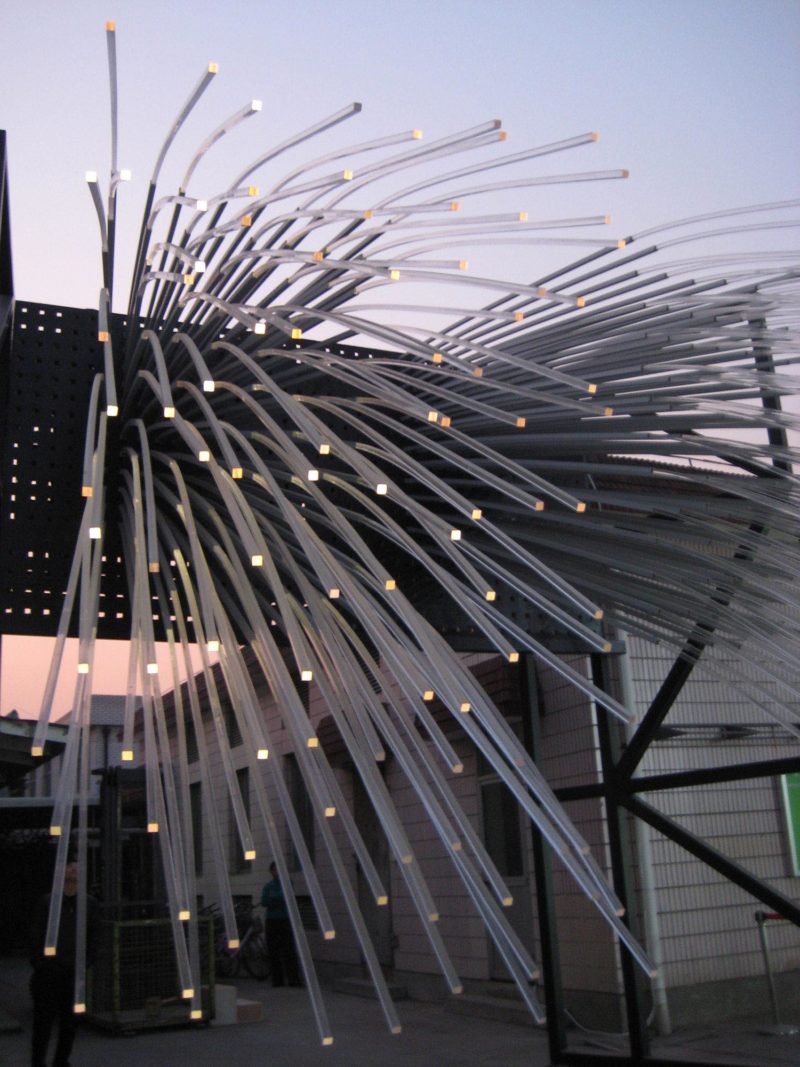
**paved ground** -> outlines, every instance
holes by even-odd
[[[335,1041],[331,1047],[321,1048],[310,1004],[303,989],[273,989],[268,985],[245,978],[239,981],[239,996],[262,1002],[263,1020],[253,1023],[141,1031],[133,1036],[117,1036],[88,1027],[80,1028],[72,1061],[74,1067],[310,1067],[548,1067],[550,1062],[545,1034],[532,1028],[446,1012],[443,1006],[406,1001],[397,1004],[404,1032],[396,1036],[389,1034],[376,1001],[326,992],[326,1005]],[[658,1041],[654,1051],[666,1061],[762,1067],[800,1067],[800,1037],[764,1036],[758,1021],[742,1021],[736,1024],[686,1031]],[[30,1003],[27,991],[28,966],[23,960],[0,960],[0,1067],[26,1067],[29,1063]],[[576,1051],[607,1052],[609,1065],[620,1064],[621,1042],[574,1032],[570,1042]]]

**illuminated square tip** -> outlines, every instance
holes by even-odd
[[[460,713],[466,714],[471,710],[471,706],[470,702],[465,702],[460,703],[459,709]]]
[[[482,367],[476,367],[473,372],[474,377],[478,378],[482,378],[484,371]]]
[[[190,1020],[201,1020],[203,1016],[202,1014],[202,1010],[198,1009],[192,1009],[190,1012]]]
[[[256,852],[253,848],[249,850],[245,850],[244,855],[244,860],[249,861],[255,860],[256,856]]]
[[[576,512],[581,513],[585,512],[586,508],[585,502],[578,502],[576,508]]]
[[[208,73],[217,74],[219,70],[219,65],[215,62],[210,62],[207,67]]]
[[[310,469],[307,473],[307,479],[313,482],[319,480],[319,471],[316,469]]]
[[[438,413],[434,410],[430,410],[427,414],[427,421],[435,423],[438,421]]]
[[[86,1012],[86,1004],[82,1002],[76,1002],[73,1007],[73,1012],[76,1014],[82,1014]]]
[[[509,653],[508,658],[508,663],[519,663],[519,653],[515,651]]]
[[[132,750],[123,750],[121,754],[121,760],[125,762],[129,762],[133,761],[134,755]]]
[[[125,182],[129,182],[132,177],[132,173],[130,169],[125,168],[120,171],[119,176],[121,181]]]
[[[440,424],[442,428],[449,428],[451,425],[451,418],[448,416],[442,416],[441,421],[440,419]]]
[[[147,833],[159,833],[159,824],[156,822],[148,822],[147,827]]]
[[[231,477],[235,480],[241,480],[243,477],[243,468],[239,467],[233,467],[231,470]]]
[[[258,567],[263,566],[263,556],[259,554],[251,555],[251,566]]]
[[[209,639],[206,645],[207,651],[212,652],[218,652],[220,647],[220,643],[218,639]]]
[[[201,462],[210,462],[210,452],[207,450],[201,450],[198,454],[198,460]]]
[[[262,110],[262,101],[257,99],[251,100],[251,110],[254,112],[258,112]]]
[[[215,381],[207,379],[203,381],[203,391],[209,393],[215,392]]]
[[[251,184],[248,188],[248,195],[254,197],[259,196],[259,187]]]
[[[461,271],[467,271],[469,268],[469,260],[459,260],[458,265],[458,269]]]
[[[328,590],[328,595],[329,599],[339,599],[341,595],[341,591],[338,587],[334,587]]]
[[[252,331],[257,335],[264,335],[266,332],[266,324],[263,322],[257,322]]]
[[[89,183],[97,183],[97,175],[96,171],[85,171],[85,180]]]
[[[330,455],[331,447],[329,443],[321,443],[319,446],[319,455]]]
[[[435,694],[433,690],[425,690],[422,697],[423,701],[429,702],[433,701]]]
[[[396,588],[396,580],[392,579],[387,579],[385,582],[385,591],[394,591]]]
[[[334,1042],[334,1038],[331,1036],[325,1036],[322,1040],[322,1046],[332,1046]]]
[[[151,561],[148,565],[148,572],[154,574],[160,573],[160,564],[156,561]]]
[[[473,508],[471,514],[471,518],[476,521],[479,521],[482,517],[482,509],[478,508]]]
[[[316,736],[308,737],[307,743],[307,747],[310,749],[319,748],[319,741]]]
[[[196,209],[201,212],[205,212],[208,208],[208,204],[207,200],[203,199],[198,199],[195,203]]]
[[[99,540],[102,536],[102,531],[101,527],[89,527],[89,538],[95,540]]]
[[[343,171],[342,175],[343,181],[351,181],[354,176],[354,172],[348,169]]]
[[[450,532],[450,539],[455,542],[460,541],[461,537],[461,530],[453,528]]]
[[[159,670],[158,663],[154,662],[147,663],[146,671],[148,675],[154,675],[158,674]]]
[[[388,491],[388,487],[386,483],[378,483],[376,487],[376,495],[386,495]]]
[[[51,836],[56,837],[61,836],[62,830],[60,826],[54,825],[51,826],[49,831]]]
[[[105,24],[105,28],[107,32],[115,32],[116,28],[116,24],[115,21],[107,21]]]
[[[181,993],[182,999],[191,999],[194,995],[194,988],[184,988]]]
[[[526,419],[523,417],[517,417],[515,424],[517,428],[525,428],[526,424]]]
[[[336,935],[335,929],[328,929],[330,930],[325,930],[323,935],[325,940],[334,940]]]
[[[376,897],[376,906],[386,906],[388,903],[388,895],[381,895]]]
[[[268,759],[269,755],[269,750],[266,748],[261,748],[257,750],[257,760],[264,760]]]
[[[464,770],[464,764],[459,762],[452,765],[451,769],[453,774],[462,774]]]
[[[493,590],[487,590],[485,594],[485,599],[490,602],[495,601],[496,597],[496,592]]]
[[[179,913],[178,917],[180,921],[189,921],[191,917],[191,912],[187,909],[181,909]]]
[[[584,297],[578,297],[576,300],[576,305],[578,308],[582,308],[586,306],[586,301]]]
[[[400,276],[400,271],[397,269],[391,269],[389,272],[389,278],[394,281],[399,280]]]
[[[312,255],[312,260],[315,262],[322,262],[324,258],[324,255],[322,251],[315,251]]]
[[[291,339],[295,340],[299,340],[302,336],[302,329],[296,327],[291,329]]]
[[[118,406],[113,404],[109,404],[106,409],[106,413],[108,417],[114,417],[118,416],[119,410]]]
[[[514,321],[518,322],[522,322],[524,319],[524,313],[520,311],[514,312]]]
[[[513,897],[509,895],[502,898],[502,905],[505,907],[510,907],[513,903]]]
[[[415,128],[412,132],[412,138],[416,140],[422,139],[423,133],[421,129]]]
[[[80,674],[89,674],[89,666],[88,662],[79,662],[77,666],[77,672]]]
[[[307,682],[313,680],[313,671],[310,669],[305,669],[301,671],[301,680]]]
[[[335,817],[336,813],[336,807],[334,806],[330,805],[325,807],[324,814],[326,818],[331,818]]]
[[[240,224],[244,227],[250,227],[252,224],[252,216],[248,214],[241,217]]]
[[[98,333],[98,342],[105,342],[109,341],[110,337],[109,331],[101,330]]]
[[[163,411],[164,417],[168,419],[173,419],[175,416],[175,408],[172,406],[164,406]]]
[[[432,358],[433,363],[437,364],[441,364],[443,361],[443,355],[439,352],[434,352]]]
[[[83,485],[81,492],[82,497],[87,498],[91,498],[93,495],[93,487],[90,485]]]
[[[44,755],[44,751],[42,746],[32,746],[31,751],[31,757],[40,757]]]

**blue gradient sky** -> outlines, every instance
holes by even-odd
[[[201,197],[216,192],[243,164],[271,144],[356,99],[365,110],[332,138],[338,145],[419,126],[429,138],[500,117],[509,133],[509,152],[597,129],[600,142],[557,159],[547,172],[627,167],[631,179],[548,194],[526,189],[514,205],[537,218],[555,213],[613,215],[613,236],[624,236],[669,219],[745,204],[784,200],[800,195],[800,3],[796,0],[410,0],[189,3],[178,0],[97,3],[93,0],[6,2],[0,5],[0,127],[8,130],[12,234],[17,298],[95,308],[101,282],[97,223],[84,178],[86,169],[109,172],[109,136],[105,20],[117,21],[120,103],[120,165],[133,170],[134,182],[120,193],[120,263],[130,262],[146,184],[165,131],[210,60],[220,63],[220,74],[175,147],[176,167],[166,169],[167,189],[196,145],[225,117],[254,97],[264,100],[264,110],[231,136],[218,161],[234,156],[233,165],[203,164],[192,192]],[[40,650],[32,661],[9,639],[3,649],[2,709],[36,715],[47,662]],[[500,275],[532,278],[536,264],[510,252],[501,254]],[[99,687],[109,692],[126,679],[108,652],[109,673]],[[797,230],[778,235],[784,247],[797,247]],[[66,712],[70,697],[61,695],[53,716]]]

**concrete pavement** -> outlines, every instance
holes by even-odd
[[[81,1026],[72,1059],[73,1067],[307,1067],[547,1067],[550,1062],[545,1034],[537,1029],[446,1011],[446,1003],[399,1002],[397,1006],[404,1032],[396,1036],[389,1033],[377,1001],[326,991],[325,1000],[334,1039],[332,1047],[321,1047],[309,1001],[303,989],[277,989],[249,978],[238,980],[239,996],[261,1003],[264,1016],[257,1022],[190,1028],[143,1030],[132,1036],[120,1036]],[[762,1024],[756,1020],[686,1031],[656,1042],[653,1051],[666,1062],[789,1067],[800,1066],[800,1037],[773,1037],[760,1034]],[[18,1021],[20,1030],[4,1029],[0,1017],[0,1067],[28,1067],[31,1011],[27,992],[28,966],[24,960],[0,960],[0,1014]],[[620,1040],[572,1031],[571,1045],[576,1051],[606,1053],[610,1065],[620,1064],[624,1046]]]

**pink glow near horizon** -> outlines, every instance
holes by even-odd
[[[0,664],[0,714],[5,715],[15,709],[23,719],[35,719],[39,717],[55,639],[44,637],[25,637],[5,634],[2,638],[2,660]],[[127,687],[128,659],[128,643],[119,641],[97,640],[93,674],[93,694],[124,695]],[[50,716],[52,722],[57,721],[71,710],[77,677],[78,639],[69,639],[65,648],[63,661]],[[157,657],[162,691],[167,692],[173,688],[169,653],[167,645],[157,645]],[[192,648],[192,658],[197,670],[201,667],[199,651]],[[185,672],[181,672],[181,681],[185,676]]]

